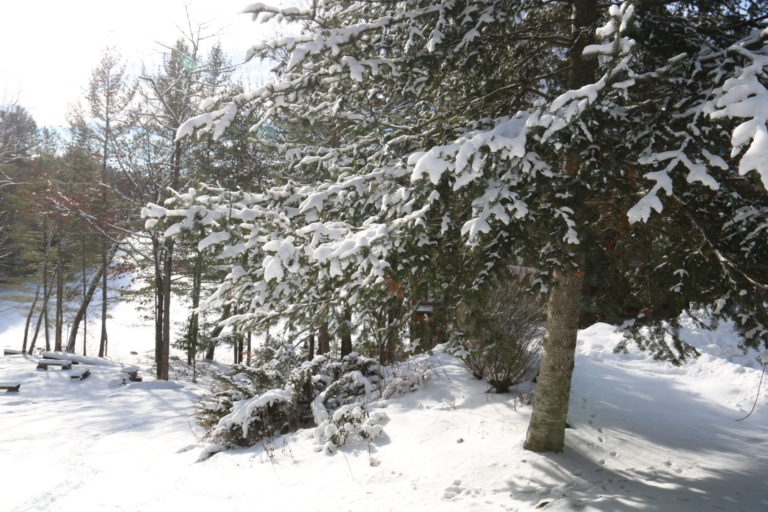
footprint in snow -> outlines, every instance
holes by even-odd
[[[461,480],[455,480],[450,486],[446,488],[443,495],[443,499],[447,500],[453,498],[462,492],[463,490],[461,486]]]
[[[443,495],[443,499],[448,500],[453,498],[459,495],[477,495],[481,494],[481,490],[476,488],[472,488],[462,487],[462,480],[455,480],[445,491]]]

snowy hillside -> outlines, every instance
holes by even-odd
[[[557,455],[538,455],[521,449],[531,409],[520,394],[492,395],[452,357],[444,353],[407,362],[398,369],[406,372],[410,365],[432,365],[432,375],[420,390],[372,405],[387,414],[386,437],[372,445],[352,445],[331,456],[317,450],[309,430],[285,436],[267,445],[220,453],[198,463],[204,446],[191,416],[194,404],[206,389],[190,383],[156,382],[144,371],[145,381],[121,386],[120,363],[91,366],[92,375],[83,381],[70,379],[66,370],[37,371],[33,360],[19,355],[0,356],[0,381],[21,383],[20,393],[0,393],[0,458],[2,469],[0,510],[17,512],[217,510],[404,511],[582,510],[745,511],[768,510],[765,480],[768,468],[768,401],[761,397],[756,414],[742,422],[734,422],[751,408],[760,374],[752,359],[733,349],[734,339],[726,326],[712,335],[691,329],[684,334],[705,352],[699,360],[680,369],[648,360],[643,354],[615,355],[611,352],[618,336],[609,325],[599,324],[581,332],[565,453]],[[2,335],[0,345],[11,345],[12,340]]]

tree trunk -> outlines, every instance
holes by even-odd
[[[549,297],[547,316],[547,331],[543,346],[543,353],[536,388],[533,414],[531,418],[524,447],[529,450],[540,452],[561,452],[564,445],[564,438],[574,360],[583,281],[582,273],[577,271],[555,271],[554,276],[555,282]]]
[[[233,330],[232,336],[233,350],[233,361],[236,365],[242,363],[242,336],[237,326],[235,326]],[[236,316],[238,313],[236,310],[235,312]]]
[[[46,316],[47,306],[51,293],[53,287],[49,286],[53,283],[49,283],[45,279],[43,283],[45,293],[44,295],[42,309],[37,321],[35,331],[32,338],[29,349],[28,353],[31,354],[35,347],[36,342],[43,320]],[[49,351],[49,348],[45,349]]]
[[[246,365],[250,365],[251,361],[252,347],[252,332],[248,330],[247,337],[246,359]]]
[[[199,331],[199,313],[196,311],[199,306],[201,291],[202,269],[202,254],[198,251],[196,255],[193,273],[192,302],[192,312],[190,316],[187,334],[187,352],[188,364],[192,365],[196,357],[198,345]]]
[[[584,262],[582,257],[577,257],[581,268],[554,271],[554,284],[549,297],[547,319],[547,328],[538,378],[533,411],[524,447],[529,450],[539,452],[562,452],[564,445],[566,420],[575,355],[576,342],[582,295]],[[592,39],[593,26],[597,19],[597,0],[573,0],[572,45],[569,54],[569,88],[573,90],[593,82],[596,74],[596,61],[582,58],[583,49]],[[578,171],[579,157],[575,149],[565,156],[564,173],[573,174]]]
[[[107,323],[108,301],[108,282],[107,269],[110,262],[107,253],[106,240],[101,240],[101,264],[102,268],[101,277],[101,297],[102,301],[101,308],[101,331],[98,357],[105,357],[107,354]]]
[[[221,317],[217,326],[212,330],[210,338],[211,340],[211,344],[208,348],[206,354],[205,359],[209,361],[213,361],[215,350],[216,344],[214,340],[220,335],[224,327],[220,324],[230,316],[231,307],[230,303],[224,306]]]
[[[57,262],[57,269],[55,274],[56,278],[56,299],[55,322],[55,336],[54,351],[61,351],[63,342],[62,336],[63,326],[64,285],[63,274],[62,245],[60,240],[58,249]]]
[[[173,253],[174,241],[167,237],[164,242],[162,277],[162,298],[163,302],[161,359],[162,363],[162,371],[157,379],[161,380],[169,380],[169,374],[170,329],[170,310],[171,294]]]
[[[29,328],[39,296],[40,292],[40,285],[38,284],[33,302],[31,306],[25,322],[24,336],[23,337],[22,353],[26,353],[27,349]]]
[[[161,340],[159,354],[159,358],[157,362],[158,370],[158,380],[169,380],[170,324],[172,280],[172,272],[174,240],[169,237],[163,240],[161,280],[162,300]],[[172,189],[177,190],[181,171],[181,159],[182,149],[180,141],[175,141],[171,165],[172,175],[170,185]]]
[[[323,322],[319,327],[318,338],[318,355],[325,354],[330,351],[330,339],[327,322]]]
[[[83,356],[87,356],[87,302],[85,307],[77,322],[73,322],[74,336],[70,331],[71,339],[71,351],[70,348],[70,342],[68,339],[67,351],[74,353],[75,351],[75,345],[77,330],[81,320],[83,324]],[[87,266],[85,234],[84,231],[81,237],[82,272],[83,301],[85,304],[88,291],[88,287],[86,277]],[[88,298],[88,303],[91,301]]]
[[[347,309],[344,313],[344,320],[341,330],[340,328],[341,350],[341,357],[344,357],[352,352],[352,335],[351,312]]]
[[[399,328],[401,305],[399,299],[395,297],[387,307],[386,316],[386,325],[385,336],[381,347],[379,360],[381,364],[391,364],[395,362],[397,355],[397,348],[399,344]]]
[[[48,224],[47,203],[46,205],[46,212],[43,221],[44,252],[43,263],[43,269],[44,299],[41,315],[44,325],[44,335],[46,347],[46,351],[50,351],[49,323],[48,312],[48,299],[50,295],[51,287],[47,277],[48,275],[48,267],[51,241],[53,238],[52,234],[49,235],[48,230]],[[35,337],[32,344],[35,342],[38,330],[36,329]]]
[[[309,333],[308,344],[308,360],[310,361],[314,358],[315,352],[315,336],[314,332]]]
[[[102,177],[101,203],[102,215],[107,218],[107,195],[106,190],[108,178],[108,166],[109,144],[111,132],[111,120],[110,116],[111,112],[111,96],[112,88],[108,80],[106,88],[104,112],[105,128],[103,140],[102,165]],[[110,261],[107,256],[107,241],[102,237],[101,244],[102,285],[101,328],[99,350],[98,357],[105,357],[107,354],[107,344],[108,340],[107,331],[108,291],[108,280],[106,270]]]
[[[76,340],[80,324],[86,316],[88,307],[97,288],[101,280],[102,276],[106,274],[106,267],[101,267],[92,277],[89,286],[84,292],[83,300],[74,318],[70,330],[66,348],[66,352],[74,353]],[[114,256],[118,248],[118,244],[114,244],[111,249],[108,261]],[[84,341],[84,355],[85,353],[85,339]]]
[[[155,345],[156,379],[161,380],[164,373],[164,364],[167,365],[167,361],[163,361],[163,330],[164,306],[163,283],[161,259],[162,259],[162,246],[156,235],[152,237],[153,244],[154,276],[155,284],[154,289],[155,311]]]

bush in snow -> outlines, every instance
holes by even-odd
[[[197,407],[197,417],[199,424],[205,428],[209,436],[223,444],[247,446],[277,433],[290,431],[301,426],[302,420],[291,403],[292,395],[285,392],[284,388],[294,368],[300,364],[300,359],[290,345],[264,346],[254,353],[251,365],[235,364],[228,371],[216,374],[214,377],[217,382],[214,393],[199,403]]]
[[[371,441],[381,437],[384,433],[381,423],[387,419],[386,414],[379,412],[369,413],[365,406],[356,404],[340,406],[331,416],[320,422],[314,433],[315,438],[319,445],[323,445],[323,450],[328,454],[333,454],[339,447],[343,446],[350,440],[356,440]]]
[[[419,364],[413,365],[410,364],[406,365],[400,365],[391,369],[391,376],[387,378],[382,393],[382,398],[388,399],[394,396],[416,391],[420,388],[425,381],[429,378],[432,372],[431,366],[424,364]]]
[[[497,392],[507,392],[509,387],[534,377],[539,364],[545,306],[543,299],[532,296],[528,291],[532,280],[531,274],[515,268],[505,279],[501,279],[467,300],[457,309],[456,322],[461,334],[458,338],[459,346],[455,353],[476,377],[485,379]]]
[[[291,345],[261,348],[254,356],[251,365],[235,365],[228,371],[217,375],[217,390],[198,405],[198,420],[212,440],[226,446],[250,446],[266,438],[313,425],[318,425],[333,417],[334,412],[345,406],[358,405],[380,395],[379,365],[375,360],[352,353],[337,361],[321,355],[310,361],[301,361]]]

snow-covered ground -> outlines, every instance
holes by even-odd
[[[726,325],[714,333],[698,332],[691,323],[684,334],[705,353],[700,359],[681,368],[655,362],[638,353],[612,354],[618,336],[609,325],[598,324],[580,333],[565,453],[539,455],[521,449],[531,411],[515,394],[494,395],[445,352],[420,360],[433,366],[432,376],[418,391],[373,404],[387,414],[386,437],[372,445],[351,445],[332,456],[317,451],[309,430],[276,439],[270,444],[220,453],[198,462],[204,446],[192,417],[194,404],[206,390],[200,384],[155,382],[144,367],[144,382],[121,385],[120,364],[143,364],[140,357],[90,368],[93,375],[84,381],[70,379],[66,370],[36,371],[34,359],[19,355],[0,356],[0,381],[21,383],[20,393],[0,393],[0,511],[249,511],[257,509],[285,511],[397,511],[422,510],[471,511],[519,510],[660,511],[768,511],[768,401],[761,397],[755,414],[745,421],[735,422],[751,408],[762,368],[754,362],[755,352],[745,355],[734,348],[735,338]],[[12,329],[0,332],[0,346],[18,347]],[[142,353],[141,341],[129,332],[113,338],[133,343],[131,350]]]

